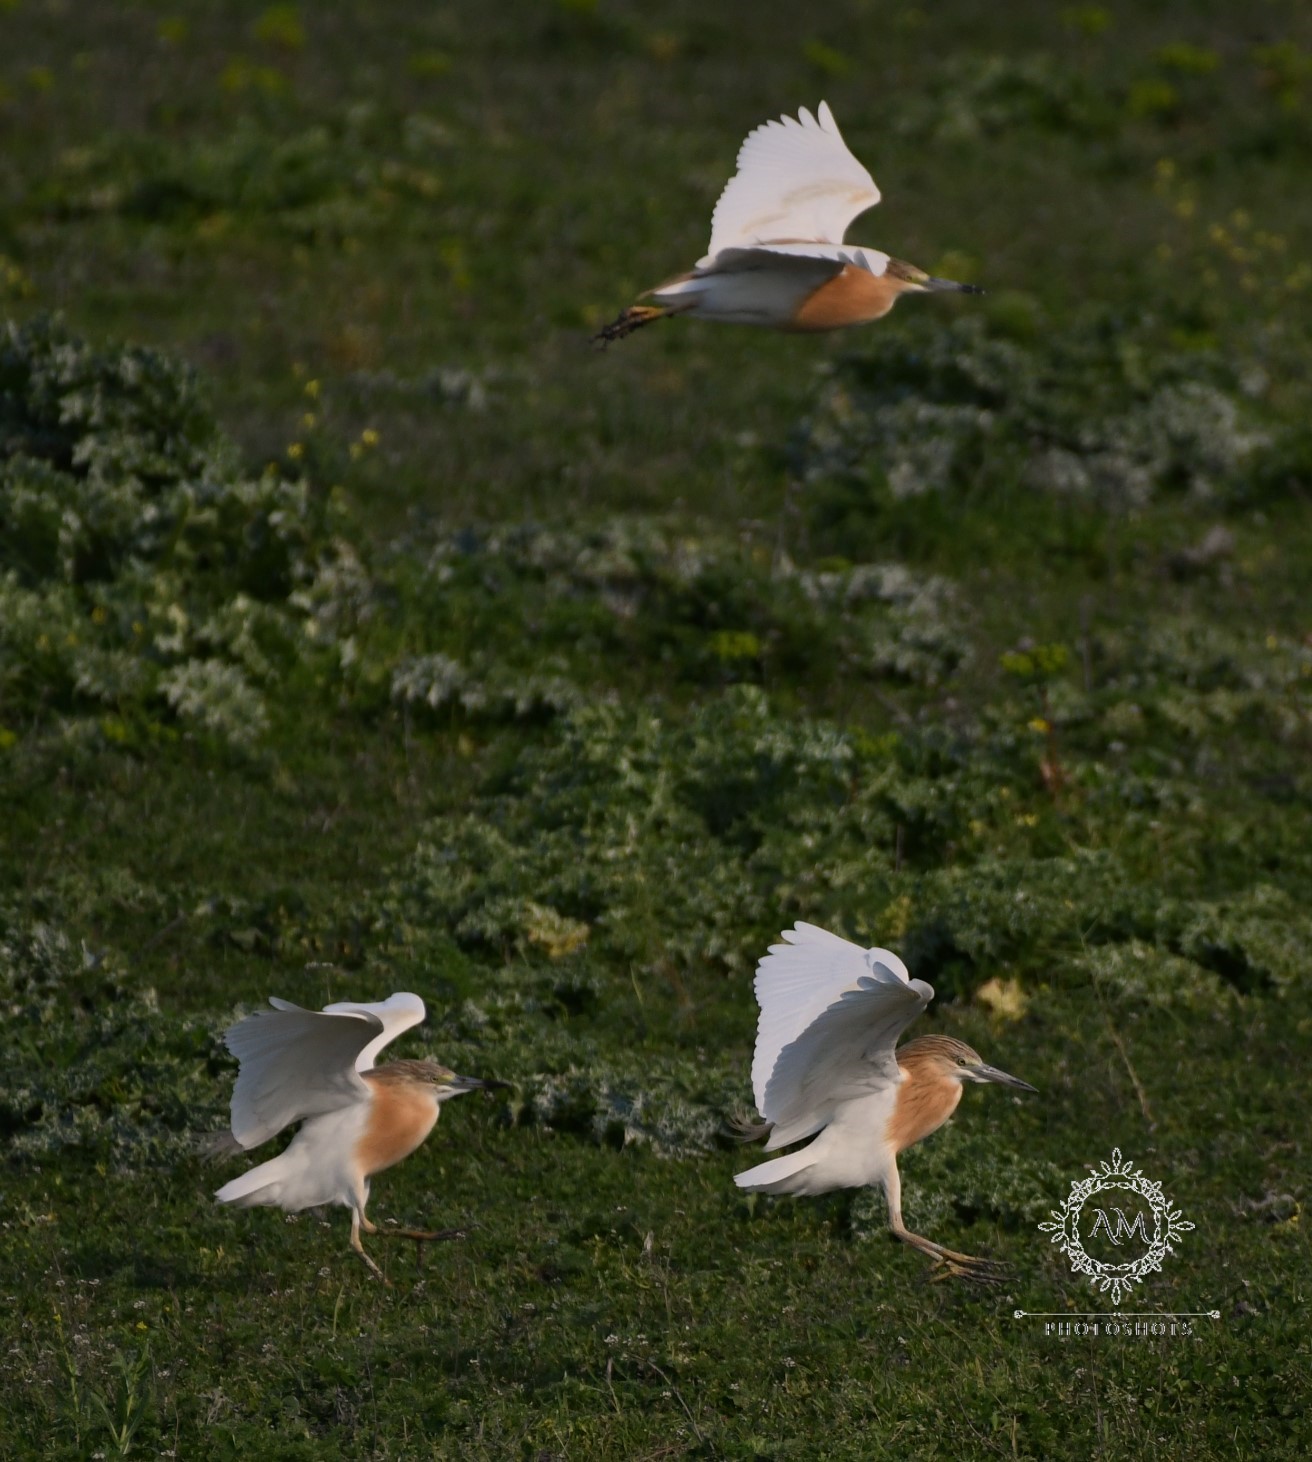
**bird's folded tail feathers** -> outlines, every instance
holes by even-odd
[[[240,1175],[218,1189],[214,1195],[217,1201],[241,1206],[282,1205],[284,1179],[290,1176],[286,1152]]]
[[[735,1175],[735,1184],[745,1190],[775,1194],[805,1194],[811,1190],[807,1172],[815,1165],[816,1157],[810,1146],[772,1160]]]

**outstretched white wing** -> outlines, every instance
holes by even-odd
[[[260,1145],[290,1124],[370,1099],[369,1089],[358,1074],[356,1062],[364,1049],[382,1033],[383,1023],[379,1016],[365,1011],[341,1014],[311,1011],[274,998],[271,1010],[256,1012],[225,1032],[225,1045],[241,1064],[231,1100],[232,1134],[246,1150]]]
[[[324,1007],[324,1012],[330,1014],[366,1014],[376,1016],[382,1023],[382,1033],[368,1043],[356,1059],[356,1070],[363,1072],[373,1067],[380,1052],[393,1040],[406,1030],[422,1022],[425,1018],[426,1010],[423,1000],[410,992],[400,992],[392,995],[385,1001],[373,1003],[338,1002]]]
[[[847,148],[827,103],[821,102],[816,115],[802,107],[797,118],[785,117],[753,129],[739,149],[736,172],[725,188],[714,211],[708,257],[728,247],[774,241],[811,241],[841,243],[851,220],[880,201],[881,194],[867,170]]]
[[[761,1010],[752,1076],[758,1109],[774,1126],[767,1148],[774,1149],[813,1134],[830,1120],[836,1103],[872,1093],[900,1078],[893,1050],[900,1035],[933,998],[932,986],[910,978],[903,962],[888,950],[863,948],[813,925],[800,923],[759,962],[755,986]]]

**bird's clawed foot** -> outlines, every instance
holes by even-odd
[[[894,1229],[895,1236],[930,1257],[935,1262],[931,1281],[938,1282],[952,1278],[961,1278],[980,1283],[1002,1283],[1009,1275],[1009,1267],[1000,1262],[954,1251],[903,1229]]]
[[[391,1282],[376,1263],[361,1247],[356,1251],[372,1274],[387,1287],[393,1287]]]
[[[600,330],[592,338],[592,343],[604,349],[610,344],[625,337],[643,326],[662,318],[669,312],[664,307],[656,306],[635,305],[628,308],[614,321]]]
[[[460,1240],[467,1237],[467,1230],[457,1228],[441,1230],[421,1230],[412,1228],[386,1227],[378,1231],[381,1236],[408,1238],[420,1243],[440,1241]]]
[[[424,1244],[432,1242],[462,1240],[467,1237],[467,1230],[456,1228],[440,1230],[425,1230],[397,1227],[387,1227],[378,1231],[381,1235],[405,1238],[415,1241],[417,1248],[417,1264],[422,1267],[424,1252]]]
[[[1008,1266],[998,1261],[946,1252],[936,1257],[930,1282],[938,1283],[949,1279],[958,1278],[982,1284],[1001,1284],[1011,1275]]]
[[[381,1237],[398,1237],[413,1240],[417,1243],[418,1262],[422,1265],[423,1245],[430,1242],[461,1240],[468,1236],[465,1229],[425,1230],[393,1226],[379,1227],[363,1219],[353,1226],[351,1237],[351,1247],[375,1276],[388,1287],[392,1285],[377,1264],[364,1250],[360,1241],[360,1231]]]
[[[353,1227],[351,1238],[351,1247],[369,1269],[371,1273],[387,1287],[392,1287],[390,1282],[376,1263],[364,1250],[360,1241],[358,1227]],[[370,1231],[374,1231],[370,1225]]]

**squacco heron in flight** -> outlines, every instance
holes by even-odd
[[[291,1212],[337,1203],[352,1210],[350,1245],[377,1278],[385,1277],[363,1248],[359,1234],[380,1232],[365,1216],[372,1176],[402,1161],[422,1144],[436,1124],[442,1103],[467,1091],[505,1084],[457,1075],[432,1060],[397,1060],[378,1067],[376,1057],[393,1039],[425,1018],[424,1002],[412,993],[399,993],[374,1004],[336,1003],[315,1012],[272,997],[271,1007],[239,1021],[224,1034],[225,1045],[240,1063],[231,1101],[231,1134],[237,1148],[252,1150],[296,1122],[302,1125],[283,1153],[223,1185],[214,1196],[221,1202],[244,1206],[269,1205]],[[388,1228],[383,1233],[424,1241],[455,1237],[459,1232]]]
[[[897,1047],[898,1037],[923,1011],[935,993],[928,983],[910,979],[902,959],[882,948],[865,949],[809,923],[798,923],[758,964],[755,987],[760,1013],[752,1076],[755,1099],[763,1120],[755,1135],[768,1134],[767,1151],[812,1138],[805,1147],[735,1175],[739,1188],[772,1194],[817,1195],[839,1188],[881,1184],[885,1195],[891,1231],[899,1239],[933,1258],[949,1274],[980,1279],[993,1277],[997,1267],[989,1261],[963,1254],[909,1231],[903,1223],[897,1155],[944,1124],[955,1111],[965,1083],[995,1083],[1033,1093],[1035,1087],[985,1063],[971,1047],[951,1037],[928,1034]]]
[[[874,249],[843,242],[853,219],[880,202],[881,194],[868,171],[847,148],[829,106],[822,101],[815,115],[803,107],[797,116],[768,122],[750,132],[739,150],[736,172],[723,191],[714,211],[708,253],[690,270],[645,293],[651,304],[634,304],[593,338],[605,345],[659,319],[676,315],[800,332],[821,332],[872,322],[889,313],[901,293],[934,291],[981,292],[976,286],[933,277],[915,266]]]

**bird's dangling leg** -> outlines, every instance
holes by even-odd
[[[951,1278],[963,1278],[985,1283],[1000,1283],[1006,1272],[1006,1267],[995,1261],[954,1251],[921,1236],[912,1233],[899,1223],[892,1226],[894,1236],[935,1260],[936,1270],[933,1277],[935,1281]]]
[[[434,1231],[390,1226],[377,1231],[384,1237],[400,1237],[414,1240],[421,1243],[427,1242],[461,1240],[467,1237],[467,1230],[456,1228]]]
[[[1001,1282],[1003,1268],[992,1261],[954,1251],[908,1230],[903,1222],[900,1198],[900,1178],[895,1163],[884,1176],[885,1197],[888,1207],[890,1229],[896,1238],[934,1259],[937,1266],[942,1266],[941,1272],[936,1272],[935,1279],[954,1277],[967,1278],[983,1282]]]
[[[424,1250],[424,1244],[432,1242],[462,1240],[468,1236],[464,1229],[426,1230],[390,1226],[378,1231],[384,1236],[399,1237],[416,1241],[417,1251],[417,1263],[422,1266]]]
[[[359,1209],[353,1208],[350,1242],[352,1248],[376,1277],[391,1288],[390,1282],[372,1258],[364,1251],[360,1237],[362,1226],[365,1232],[372,1234],[377,1232],[376,1226],[367,1220]]]
[[[628,308],[614,321],[600,330],[592,338],[592,343],[604,348],[615,341],[622,339],[640,328],[674,312],[662,306],[635,305]]]

